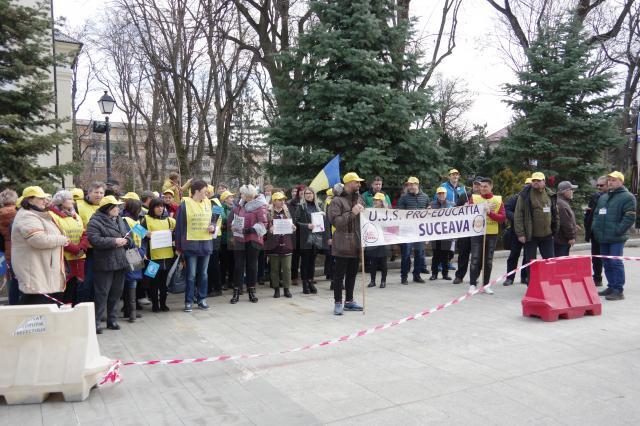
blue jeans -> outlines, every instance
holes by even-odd
[[[406,278],[411,268],[411,251],[414,250],[414,261],[413,278],[419,278],[421,271],[424,267],[424,242],[416,242],[412,243],[401,244],[401,277]]]
[[[137,281],[135,280],[129,280],[125,279],[125,284],[124,288],[131,289],[136,289],[137,285]]]
[[[622,292],[625,281],[625,271],[623,261],[616,259],[603,259],[604,272],[608,282],[608,287],[615,291]],[[618,256],[623,256],[624,241],[619,243],[600,243],[600,251],[601,255]]]
[[[197,292],[196,299],[198,303],[206,299],[208,286],[208,274],[207,274],[209,259],[210,255],[202,256],[193,256],[184,254],[184,256],[186,263],[186,272],[187,276],[185,294],[185,303],[193,303],[194,299],[194,289]],[[195,289],[196,281],[197,276],[197,289]]]

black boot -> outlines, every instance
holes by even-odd
[[[166,290],[164,291],[161,290],[159,299],[160,309],[163,312],[171,311],[170,310],[166,303],[167,299],[167,294]]]
[[[127,288],[129,289],[125,289],[125,294],[129,295],[127,296],[127,301],[129,305],[128,313],[129,313],[128,317],[128,321],[131,323],[136,321],[137,316],[136,311],[136,305],[135,301],[136,293],[136,289],[134,288]]]
[[[386,287],[386,283],[383,279],[383,281],[381,281],[379,289],[380,288],[384,288]]]
[[[437,271],[436,273],[432,273],[432,274],[429,279],[431,281],[437,280],[437,274],[438,276]]]
[[[253,303],[257,303],[258,301],[258,299],[255,294],[255,288],[248,288],[247,291],[249,298],[249,300]]]
[[[310,294],[310,291],[308,282],[305,280],[303,280],[303,293],[306,294]]]
[[[289,289],[290,288],[285,288],[284,291],[284,296],[287,298],[292,298],[292,295]]]
[[[315,286],[313,281],[309,281],[308,285],[309,291],[313,294],[317,294],[317,288]]]
[[[278,288],[275,288],[274,292],[274,296],[272,297],[276,298],[279,298],[280,296],[280,291],[279,286]]]
[[[376,287],[376,284],[374,280],[371,280],[367,287],[371,288],[372,287]]]
[[[123,303],[122,311],[123,313],[122,318],[128,318],[130,317],[131,305],[129,289],[125,288],[122,295]]]
[[[448,269],[443,269],[442,274],[443,279],[448,281],[453,279],[449,276],[449,272]]]
[[[236,304],[239,300],[240,290],[236,288],[234,288],[232,298],[230,299],[230,303],[232,304]]]

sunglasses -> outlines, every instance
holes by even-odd
[[[597,187],[603,187],[607,186],[607,184],[597,184]]]

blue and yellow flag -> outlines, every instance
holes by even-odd
[[[330,162],[326,164],[324,168],[318,174],[313,180],[309,186],[312,189],[317,193],[318,192],[326,189],[331,188],[337,183],[341,182],[340,171],[340,155],[336,155]]]

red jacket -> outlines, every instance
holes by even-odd
[[[504,201],[500,205],[499,212],[497,213],[488,210],[487,213],[488,217],[495,221],[499,223],[504,223],[506,219],[506,213],[504,205]],[[488,200],[493,198],[494,194],[490,193],[491,194],[482,195],[481,193],[481,197]],[[473,205],[473,197],[469,197],[469,201]]]
[[[267,229],[268,224],[267,205],[266,201],[263,195],[261,194],[256,198],[241,206],[234,207],[233,212],[235,214],[229,216],[228,223],[229,232],[233,232],[232,229],[233,218],[237,216],[244,218],[243,237],[233,236],[235,243],[254,242],[261,246],[264,244],[264,236],[260,236],[254,229],[254,225],[260,223]]]
[[[0,208],[0,233],[4,240],[4,247],[0,247],[5,253],[5,258],[8,264],[10,264],[11,256],[11,225],[17,212],[16,206],[7,206]]]

